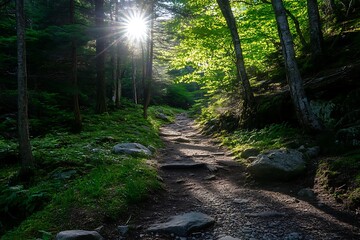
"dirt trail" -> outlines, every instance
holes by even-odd
[[[163,180],[165,188],[164,192],[151,200],[146,208],[140,209],[132,219],[137,225],[142,225],[133,234],[125,239],[214,239],[227,235],[241,239],[258,240],[262,239],[266,240],[285,239],[289,240],[304,239],[360,239],[358,227],[359,223],[352,217],[341,212],[336,204],[330,201],[324,194],[318,193],[314,199],[299,199],[296,193],[303,187],[296,183],[280,184],[255,184],[248,179],[242,165],[236,163],[228,153],[214,144],[210,137],[201,135],[191,119],[187,118],[185,114],[177,116],[176,122],[163,127],[161,131],[166,146],[160,153],[156,161],[160,168],[160,175]],[[214,226],[182,238],[175,236],[165,236],[146,233],[147,227],[156,222],[163,222],[171,216],[190,211],[198,211],[209,215],[214,218],[216,222]],[[178,165],[185,162],[186,166]]]

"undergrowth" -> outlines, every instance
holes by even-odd
[[[161,147],[162,143],[158,135],[159,126],[164,123],[173,120],[174,114],[180,111],[166,107],[150,107],[148,121],[142,117],[142,108],[128,103],[124,109],[100,115],[88,113],[83,114],[83,131],[78,134],[73,134],[65,129],[57,128],[43,136],[39,136],[31,140],[36,164],[35,175],[30,183],[23,183],[16,181],[16,174],[20,166],[16,163],[1,162],[0,167],[0,234],[4,234],[1,239],[33,239],[37,238],[52,239],[55,233],[61,230],[77,228],[94,229],[104,221],[112,221],[119,218],[121,214],[126,212],[130,205],[142,200],[151,192],[160,187],[155,169],[146,164],[144,157],[136,156],[114,155],[111,148],[118,143],[127,142],[136,142],[153,149]],[[0,139],[0,151],[3,155],[16,153],[16,143],[6,139]],[[156,117],[160,112],[169,117],[166,121]]]

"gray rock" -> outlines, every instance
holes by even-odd
[[[173,141],[180,143],[189,143],[192,141],[186,138],[180,137],[177,138],[173,139]]]
[[[98,232],[94,231],[76,230],[69,230],[65,231],[59,232],[56,236],[55,240],[103,240],[103,238]]]
[[[113,147],[113,152],[117,154],[122,154],[137,155],[137,154],[150,156],[152,154],[150,150],[144,146],[138,143],[120,143],[122,144],[118,144]]]
[[[301,197],[314,198],[315,194],[313,190],[309,188],[304,188],[300,190],[298,190],[300,191],[296,194]]]
[[[237,198],[238,199],[234,199],[233,202],[237,204],[243,204],[248,203],[251,201],[249,199],[245,199]]]
[[[207,176],[203,179],[205,180],[209,180],[207,181],[214,180],[216,179],[216,175],[210,175],[208,176]]]
[[[320,153],[320,147],[316,146],[308,148],[304,147],[306,146],[303,146],[303,145],[299,147],[298,150],[299,151],[305,155],[306,157],[310,159],[313,158],[317,157]]]
[[[247,159],[247,158],[256,156],[260,154],[260,150],[255,148],[248,148],[250,149],[245,149],[245,150],[241,152],[240,157],[243,158]]]
[[[168,116],[167,116],[163,113],[158,113],[154,116],[157,118],[165,121],[170,122],[170,120]]]
[[[146,231],[153,232],[164,233],[171,234],[172,233],[179,236],[187,236],[190,232],[202,229],[211,225],[215,222],[213,218],[205,214],[198,212],[190,212],[184,214],[171,217],[169,221],[164,223],[155,224],[149,227]]]
[[[218,239],[219,240],[241,240],[239,238],[235,238],[230,236],[225,236]]]
[[[118,226],[117,229],[121,236],[122,235],[123,236],[127,234],[129,230],[129,226],[125,225],[123,226]]]
[[[271,180],[286,180],[297,176],[304,172],[305,168],[305,162],[303,158],[303,154],[297,150],[287,149],[281,149],[277,150],[272,150],[266,153],[258,155],[256,160],[251,163],[248,167],[248,169],[254,177],[262,179]]]
[[[69,179],[78,172],[75,170],[68,170],[66,171],[58,172],[53,174],[53,177],[56,179],[60,179],[62,180]]]

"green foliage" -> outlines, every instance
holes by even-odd
[[[118,219],[127,210],[130,205],[140,201],[150,192],[160,187],[155,169],[146,164],[144,158],[112,154],[112,148],[115,144],[123,142],[136,142],[157,148],[162,145],[158,135],[157,130],[164,121],[157,118],[155,114],[162,112],[174,120],[174,114],[180,111],[167,107],[149,107],[149,120],[145,120],[142,116],[142,108],[125,102],[126,109],[100,115],[84,114],[84,130],[79,134],[73,134],[59,127],[44,135],[32,139],[33,153],[36,161],[37,171],[31,183],[26,186],[15,185],[13,188],[8,186],[19,167],[15,164],[8,166],[0,165],[0,213],[3,230],[8,230],[13,226],[20,225],[11,231],[6,232],[2,239],[28,239],[40,237],[48,237],[63,229],[94,226],[105,219],[110,220]],[[12,151],[17,144],[10,141],[0,140],[0,148],[2,152]],[[17,221],[5,221],[10,216],[16,217]]]
[[[324,159],[321,162],[317,172],[317,177],[320,183],[332,193],[334,197],[341,201],[345,202],[346,205],[354,210],[360,206],[360,151],[354,151],[346,154],[340,157]]]
[[[239,130],[234,132],[230,134],[221,134],[220,136],[224,145],[230,148],[234,154],[238,156],[243,150],[251,148],[255,148],[261,150],[261,151],[286,147],[299,147],[304,141],[299,130],[292,128],[285,124],[274,124],[265,127],[261,129],[247,130]]]
[[[188,91],[185,84],[174,84],[170,85],[167,89],[166,98],[167,105],[168,104],[173,107],[184,108],[182,109],[187,109],[192,105],[194,104],[194,94]]]

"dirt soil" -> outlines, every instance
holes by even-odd
[[[164,191],[155,193],[153,197],[131,212],[129,216],[123,218],[128,220],[120,223],[124,225],[131,224],[133,227],[128,235],[122,236],[116,231],[106,234],[106,239],[156,239],[160,240],[171,239],[187,240],[194,239],[218,239],[226,235],[240,239],[257,240],[275,240],[279,239],[290,240],[302,239],[307,240],[314,239],[360,239],[359,220],[355,214],[348,212],[320,187],[316,183],[315,179],[307,178],[285,183],[257,183],[248,174],[243,165],[235,161],[229,152],[218,146],[214,140],[207,136],[202,135],[195,123],[184,114],[179,114],[176,119],[175,123],[162,127],[161,134],[166,146],[151,163],[159,166],[159,173],[164,185]],[[193,233],[186,237],[180,237],[173,235],[162,235],[145,232],[147,228],[152,224],[166,221],[171,216],[188,212],[197,211],[207,214],[215,219],[216,223],[212,227]],[[299,190],[311,186],[315,193],[315,197],[302,198],[297,195]]]

